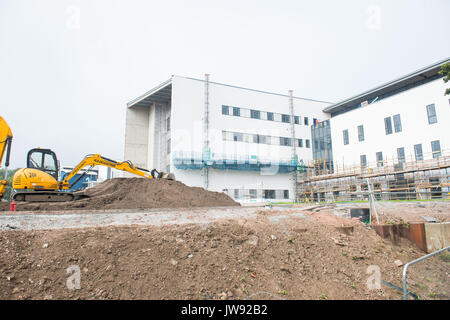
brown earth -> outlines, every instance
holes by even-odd
[[[223,193],[208,191],[199,187],[190,187],[178,181],[145,179],[139,178],[115,178],[104,182],[92,188],[85,190],[84,194],[90,198],[61,203],[17,203],[16,211],[56,211],[75,210],[135,209],[166,208],[197,207],[220,206],[239,206],[239,204]],[[9,203],[0,203],[0,211],[9,211]]]
[[[320,223],[312,218],[293,218],[285,222],[269,223],[270,216],[261,215],[255,220],[222,221],[210,224],[155,227],[139,226],[33,231],[0,231],[0,299],[256,299],[401,299],[401,292],[383,285],[380,290],[368,290],[366,283],[369,276],[366,269],[372,265],[380,266],[382,279],[401,287],[401,269],[393,262],[398,259],[405,263],[424,254],[407,240],[397,246],[379,238],[374,231],[361,224],[354,225],[353,234],[347,235],[339,232],[335,226]],[[450,260],[432,262],[412,268],[408,276],[412,291],[420,295],[421,299],[449,299],[449,272]],[[81,290],[69,290],[66,285],[68,277],[67,267],[77,265],[81,272]]]

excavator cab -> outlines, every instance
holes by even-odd
[[[56,154],[50,149],[46,149],[34,148],[29,151],[27,155],[27,168],[37,169],[46,173],[52,176],[58,181],[59,165]]]

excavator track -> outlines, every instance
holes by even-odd
[[[20,202],[24,201],[27,202],[64,202],[76,200],[86,197],[78,193],[65,192],[51,191],[35,191],[33,192],[16,192],[13,196],[13,200]]]

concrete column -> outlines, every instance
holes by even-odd
[[[142,167],[146,167],[148,162],[148,146],[149,124],[149,108],[134,107],[126,109],[125,143],[124,154],[124,159],[132,161],[137,166]]]

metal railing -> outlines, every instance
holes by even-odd
[[[407,300],[407,295],[408,293],[407,288],[407,284],[406,280],[407,272],[408,267],[426,259],[442,252],[448,250],[450,251],[450,246],[448,246],[444,248],[436,251],[409,262],[408,263],[404,265],[403,272],[402,281],[403,279],[403,300]]]

